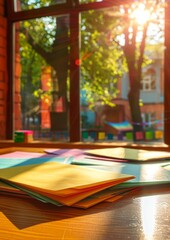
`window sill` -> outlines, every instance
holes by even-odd
[[[86,149],[103,148],[122,147],[137,148],[150,150],[163,151],[170,151],[170,146],[167,145],[163,143],[159,143],[153,142],[154,143],[148,142],[150,143],[131,143],[120,141],[122,142],[76,142],[72,143],[68,142],[50,142],[34,141],[26,143],[17,143],[11,140],[1,140],[0,143],[0,148],[22,147],[35,148],[73,148]]]

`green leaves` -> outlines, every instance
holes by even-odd
[[[114,22],[113,18],[108,19],[107,14],[107,10],[105,11],[89,11],[88,13],[82,14],[82,19],[81,44],[81,55],[82,59],[81,72],[82,79],[81,83],[81,87],[87,92],[87,97],[92,107],[96,101],[100,101],[102,104],[113,105],[112,100],[118,93],[117,88],[117,81],[122,75],[126,68],[125,62],[123,57],[123,52],[120,48],[116,43],[110,40],[110,26],[114,27],[113,26],[115,22]]]

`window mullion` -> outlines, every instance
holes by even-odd
[[[169,135],[170,129],[170,57],[169,59],[170,53],[170,36],[169,32],[170,26],[170,13],[169,15],[170,9],[170,3],[168,0],[167,3],[165,10],[165,52],[164,59],[165,57],[164,68],[164,108],[165,106],[164,115],[164,139],[165,143],[169,145],[170,143],[170,133]]]
[[[72,14],[70,14],[70,141],[73,142],[80,141],[80,81],[79,66],[78,62],[79,58],[79,15],[78,11],[76,11]]]

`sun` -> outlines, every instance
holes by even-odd
[[[139,25],[144,25],[150,18],[150,13],[149,9],[146,9],[146,6],[143,4],[141,3],[136,6],[136,4],[133,6],[130,13],[131,19],[135,20]]]

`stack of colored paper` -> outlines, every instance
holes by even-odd
[[[125,191],[119,190],[114,190],[114,186],[133,178],[135,177],[131,175],[122,174],[114,172],[110,172],[82,167],[68,164],[64,164],[56,161],[52,161],[48,162],[41,162],[43,163],[25,165],[6,168],[0,169],[0,178],[1,182],[5,184],[12,187],[12,189],[17,189],[26,193],[29,195],[42,201],[54,204],[58,206],[64,205],[69,206],[85,208],[89,207],[97,203],[112,197],[119,194]],[[10,192],[10,188],[6,187]],[[94,195],[98,193],[100,195]],[[91,196],[91,199],[87,198]]]
[[[14,193],[18,196],[28,195],[41,201],[54,204],[58,206],[63,206],[63,205],[82,208],[87,208],[104,201],[113,202],[123,197],[128,195],[142,187],[143,188],[166,184],[170,184],[170,173],[169,169],[170,159],[170,153],[166,152],[148,151],[139,149],[121,148],[108,148],[104,149],[85,150],[75,149],[46,149],[43,153],[18,151],[0,155],[0,191]]]

